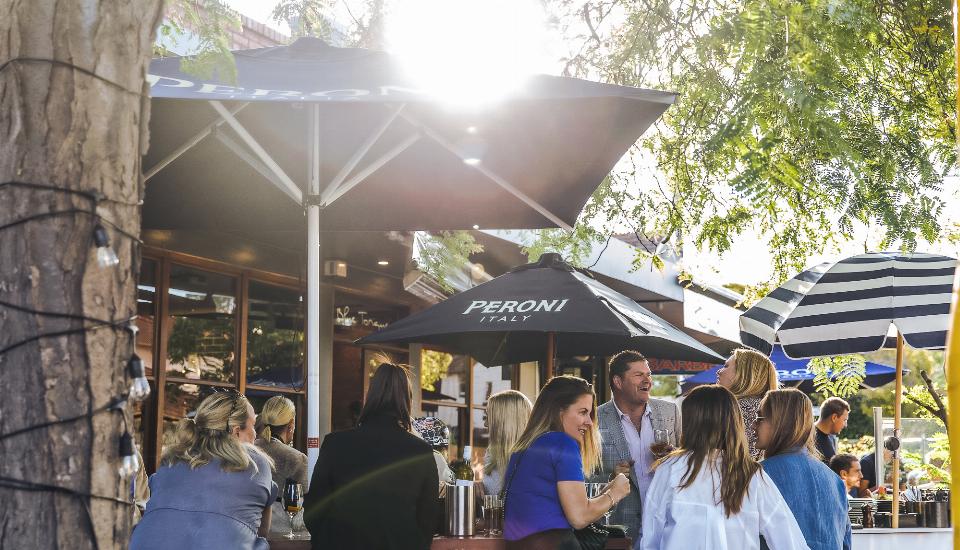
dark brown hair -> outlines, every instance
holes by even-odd
[[[853,462],[857,462],[859,460],[856,456],[849,454],[837,454],[830,459],[829,466],[837,475],[840,475],[841,471],[849,471],[852,466]]]
[[[647,361],[644,355],[636,351],[630,350],[625,350],[618,353],[611,358],[608,369],[610,380],[615,376],[623,377],[629,368],[628,365],[635,362]]]
[[[745,427],[737,400],[730,391],[720,385],[705,385],[694,388],[681,404],[681,416],[684,420],[684,429],[681,434],[681,448],[667,457],[687,456],[687,468],[678,488],[683,489],[691,486],[704,467],[704,462],[711,460],[718,451],[721,462],[720,501],[727,517],[739,513],[753,476],[760,470],[760,466],[749,454],[746,442]],[[712,464],[708,464],[706,468],[713,468]]]
[[[841,415],[846,411],[850,410],[849,404],[843,399],[836,397],[830,397],[821,404],[820,415],[820,419],[830,418],[834,415]]]
[[[411,428],[411,412],[412,388],[408,369],[403,366],[390,363],[382,363],[377,368],[371,380],[366,398],[358,419],[360,425],[374,416],[387,416],[395,418],[400,426],[409,432]]]
[[[804,447],[809,454],[819,459],[821,454],[815,449],[813,434],[813,421],[812,404],[809,398],[802,392],[794,388],[769,391],[761,402],[759,412],[764,422],[772,430],[772,438],[764,450],[765,457],[769,458],[798,447]]]

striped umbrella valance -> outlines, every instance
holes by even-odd
[[[957,260],[946,256],[918,253],[877,252],[853,256],[840,261],[820,264],[801,273],[770,293],[740,317],[741,342],[768,355],[778,339],[789,357],[799,358],[875,351],[883,347],[889,327],[893,323],[909,345],[915,348],[936,348],[944,346],[948,324],[952,288]]]

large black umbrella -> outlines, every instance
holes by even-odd
[[[203,80],[181,72],[179,57],[153,60],[148,77],[151,87],[150,149],[144,161],[147,182],[144,226],[153,229],[195,229],[280,231],[304,228],[303,203],[322,205],[321,227],[340,230],[431,230],[468,229],[474,225],[497,228],[535,228],[572,226],[588,198],[625,152],[674,100],[675,94],[544,75],[536,75],[498,102],[457,110],[418,89],[395,58],[379,51],[332,47],[315,38],[303,38],[288,46],[236,51],[237,83]]]
[[[362,344],[394,342],[433,344],[455,352],[470,355],[483,363],[491,365],[552,358],[547,349],[555,342],[555,356],[606,355],[630,348],[655,358],[713,362],[724,359],[702,344],[626,297],[571,267],[556,254],[544,254],[538,262],[520,266],[505,274],[392,324],[386,328],[357,341]]]

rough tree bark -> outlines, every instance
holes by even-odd
[[[121,203],[136,203],[142,195],[141,152],[145,149],[148,108],[145,74],[164,0],[99,1],[95,0],[0,0],[0,183],[15,180],[99,193],[111,201],[102,201],[96,211],[128,233],[139,236],[140,208]],[[119,414],[107,413],[31,432],[0,440],[0,548],[21,549],[126,548],[129,537],[131,508],[111,501],[10,488],[10,480],[26,480],[114,498],[129,499],[129,484],[118,479],[118,440],[123,428]],[[0,231],[0,300],[36,310],[71,313],[99,319],[124,319],[135,313],[135,280],[139,265],[139,245],[106,227],[121,263],[113,268],[99,268],[92,243],[93,217],[81,213],[37,219]],[[132,349],[128,333],[107,328],[62,337],[44,337],[0,355],[0,435],[43,422],[85,414],[126,391],[124,368]],[[0,186],[0,226],[44,212],[91,208],[90,200],[65,193]],[[36,335],[81,327],[80,321],[26,313],[0,304],[0,349]]]

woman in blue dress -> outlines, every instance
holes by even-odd
[[[182,550],[190,548],[202,548],[206,550],[258,550],[270,547],[264,537],[270,526],[270,504],[276,500],[278,488],[271,478],[271,460],[252,444],[256,435],[254,428],[255,416],[254,409],[244,396],[235,392],[213,394],[202,401],[194,418],[183,419],[177,429],[174,443],[164,450],[159,470],[150,477],[151,496],[142,519],[133,532],[130,550]]]

